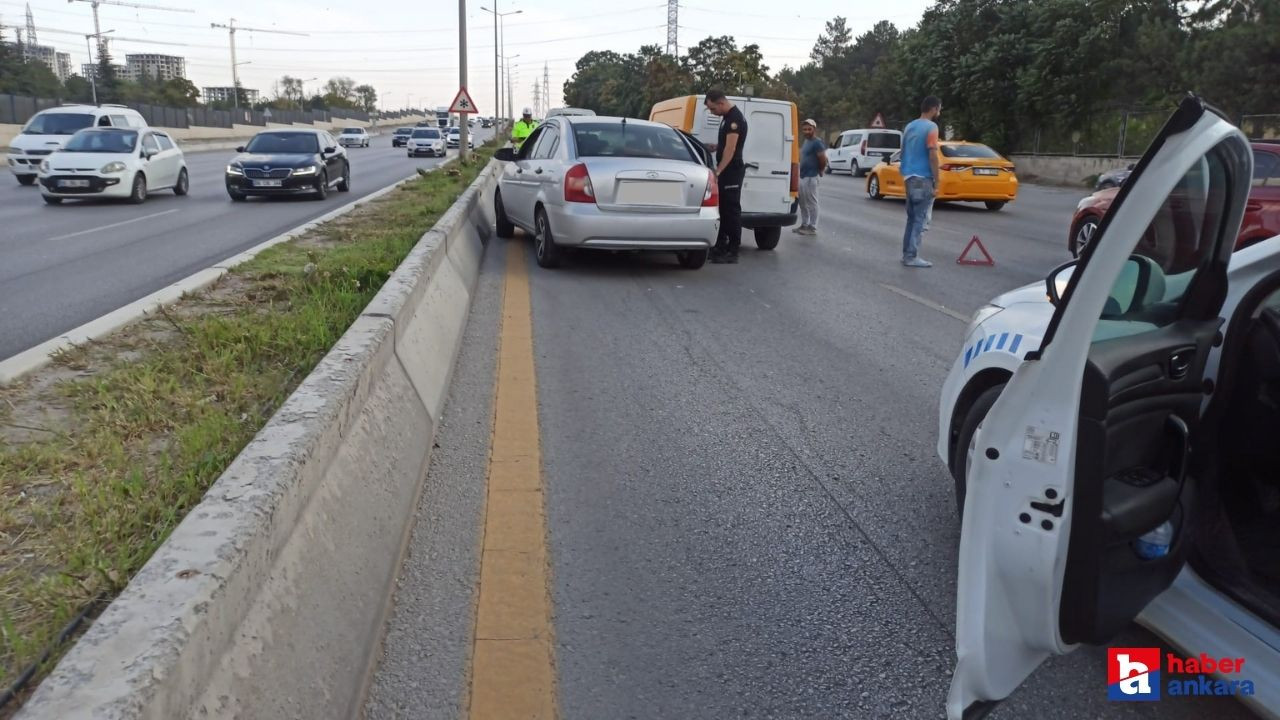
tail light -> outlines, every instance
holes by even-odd
[[[865,139],[861,141],[860,150],[860,155],[866,155],[868,145],[868,141]]]
[[[942,164],[939,168],[943,171],[962,171],[969,168],[969,166],[961,164]]]
[[[790,188],[790,193],[798,193],[799,187],[799,163],[791,163]]]
[[[1008,172],[1012,173],[1015,172],[1015,166],[1013,165],[1008,165],[1010,166],[1005,166],[1003,169]]]
[[[565,175],[564,186],[564,198],[566,202],[595,203],[594,189],[585,164],[579,163],[570,168]]]
[[[713,173],[709,173],[709,177],[707,186],[704,192],[704,196],[702,202],[702,207],[718,207],[719,196],[718,183],[716,177]]]

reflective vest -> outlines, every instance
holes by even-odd
[[[537,121],[531,121],[527,122],[522,119],[514,124],[511,134],[512,140],[518,150],[531,133],[537,128]]]

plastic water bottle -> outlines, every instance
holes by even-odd
[[[1133,546],[1137,555],[1144,559],[1154,559],[1167,555],[1173,539],[1174,531],[1172,523],[1167,520],[1154,529],[1143,535],[1134,542]]]

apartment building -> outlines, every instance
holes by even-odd
[[[204,103],[227,102],[232,102],[234,99],[235,89],[231,86],[207,86],[202,89]],[[242,87],[241,90],[242,98],[246,104],[252,105],[258,103],[260,94],[257,89],[246,88]]]
[[[126,65],[130,79],[138,80],[144,77],[150,77],[162,82],[177,78],[186,78],[184,57],[162,54],[126,54]]]

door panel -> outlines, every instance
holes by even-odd
[[[788,130],[790,106],[774,104],[758,104],[748,101],[742,109],[747,118],[748,130],[742,158],[746,164],[741,200],[743,212],[764,213],[785,213],[790,211],[791,166],[792,158],[788,138],[791,134]]]
[[[543,126],[535,129],[521,146],[515,161],[509,163],[504,173],[505,181],[502,186],[503,201],[508,216],[514,223],[527,229],[533,227],[533,202],[537,187],[533,164],[532,155],[543,133]]]

